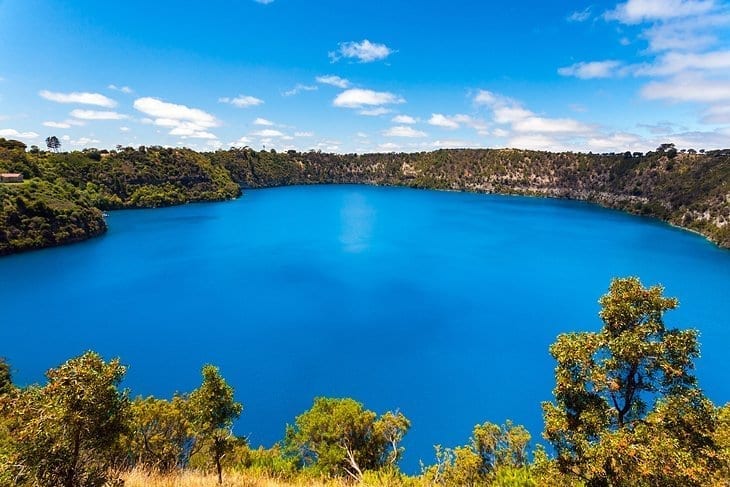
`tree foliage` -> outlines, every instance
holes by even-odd
[[[475,426],[468,444],[454,448],[443,448],[439,445],[435,446],[437,463],[425,469],[423,475],[430,483],[438,485],[458,486],[492,485],[498,481],[503,483],[512,478],[510,485],[518,485],[531,486],[535,485],[527,469],[529,463],[527,449],[531,437],[525,428],[508,421],[502,426],[487,422]]]
[[[128,454],[131,465],[150,471],[165,473],[187,466],[194,440],[192,436],[188,401],[183,396],[177,395],[170,401],[151,397],[134,399],[130,406],[129,430],[122,440],[122,448]]]
[[[192,431],[195,438],[197,449],[207,451],[216,469],[219,483],[222,483],[222,460],[225,454],[232,449],[234,437],[231,430],[233,423],[241,414],[243,406],[234,400],[234,391],[221,376],[218,368],[212,365],[205,365],[202,369],[203,382],[200,387],[190,394],[188,412],[192,426]]]
[[[49,149],[57,152],[60,148],[61,147],[61,143],[59,139],[55,136],[50,136],[46,138],[46,144]]]
[[[287,450],[295,455],[303,466],[313,467],[317,471],[328,475],[341,476],[348,475],[359,480],[365,470],[376,470],[386,466],[395,466],[403,453],[400,443],[410,427],[410,421],[400,412],[388,412],[379,417],[374,411],[365,410],[362,404],[350,398],[330,398],[320,397],[315,399],[313,407],[296,418],[295,426],[288,426],[285,441]]]
[[[574,475],[591,486],[626,485],[700,485],[702,474],[692,468],[703,466],[710,468],[716,454],[712,436],[715,426],[715,408],[702,394],[693,375],[693,361],[699,354],[696,330],[667,329],[662,318],[666,310],[677,308],[677,299],[664,297],[661,285],[645,288],[637,278],[613,279],[606,295],[600,299],[603,328],[598,332],[571,333],[559,336],[549,350],[557,362],[556,372],[555,402],[543,404],[545,419],[545,437],[556,449],[558,467],[564,473]]]
[[[8,427],[12,441],[11,463],[15,469],[15,478],[39,486],[89,487],[103,485],[108,479],[109,469],[114,459],[114,446],[125,429],[128,403],[126,393],[117,388],[126,370],[117,359],[106,362],[96,353],[88,352],[46,372],[48,382],[44,387],[33,386],[18,391],[4,404],[4,415],[9,418]]]

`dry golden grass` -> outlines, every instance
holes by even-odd
[[[122,475],[125,487],[218,487],[217,476],[196,471],[185,471],[165,475],[150,473],[135,469]],[[330,480],[307,480],[287,481],[250,473],[228,472],[223,475],[223,486],[228,487],[339,487],[352,486],[342,481]]]

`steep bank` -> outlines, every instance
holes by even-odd
[[[147,208],[201,201],[215,201],[237,197],[243,189],[298,184],[325,184],[352,183],[554,197],[589,201],[608,207],[656,218],[700,233],[722,247],[730,249],[730,151],[695,152],[691,150],[679,152],[668,144],[650,153],[597,154],[555,153],[509,149],[461,149],[405,154],[340,154],[258,151],[248,148],[202,153],[190,150],[155,147],[126,148],[115,151],[88,150],[61,154],[45,152],[27,153],[22,143],[0,139],[0,172],[12,171],[59,188],[54,193],[57,202],[66,198],[70,204],[82,202],[98,209]],[[9,224],[6,215],[0,228],[0,241],[33,241],[33,246],[6,245],[4,253],[65,243],[67,233],[79,240],[100,234],[92,224],[85,233],[69,232],[61,224],[45,228],[45,237],[38,237],[38,226]],[[27,220],[38,216],[13,203],[13,190],[0,192],[4,210]],[[71,195],[69,187],[79,193]]]
[[[103,234],[107,229],[101,210],[93,206],[85,194],[70,185],[56,185],[39,179],[19,184],[0,184],[0,255],[78,242]]]

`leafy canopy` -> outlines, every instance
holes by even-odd
[[[693,361],[699,354],[696,330],[667,329],[663,320],[664,313],[677,307],[677,299],[664,297],[662,286],[644,287],[637,277],[613,279],[606,295],[600,299],[603,326],[600,331],[562,334],[549,349],[556,362],[555,402],[543,404],[546,425],[544,435],[555,448],[560,471],[579,477],[588,485],[653,485],[696,485],[707,470],[693,468],[699,466],[710,468],[715,448],[711,437],[715,427],[713,406],[702,394],[693,375]]]
[[[328,398],[320,397],[315,399],[313,407],[296,418],[296,426],[288,426],[285,441],[286,449],[295,455],[303,466],[310,466],[321,473],[338,476],[348,475],[356,479],[361,479],[364,470],[375,470],[387,466],[395,466],[405,450],[399,445],[410,426],[410,421],[400,412],[388,412],[379,417],[374,411],[365,410],[362,404],[350,398]]]
[[[126,392],[118,390],[118,386],[126,370],[117,359],[106,362],[95,352],[87,352],[47,372],[48,383],[44,387],[32,386],[12,393],[9,400],[3,402],[5,416],[9,419],[8,429],[12,440],[12,465],[17,469],[16,478],[23,479],[34,485],[74,487],[79,486],[102,486],[108,479],[109,471],[114,459],[114,447],[120,435],[125,431],[128,401]]]

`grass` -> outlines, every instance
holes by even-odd
[[[217,475],[191,470],[166,474],[151,473],[136,469],[122,475],[125,487],[219,487]],[[351,485],[341,480],[295,480],[289,481],[270,477],[263,474],[235,472],[225,472],[223,478],[223,486],[228,487],[340,487]]]

